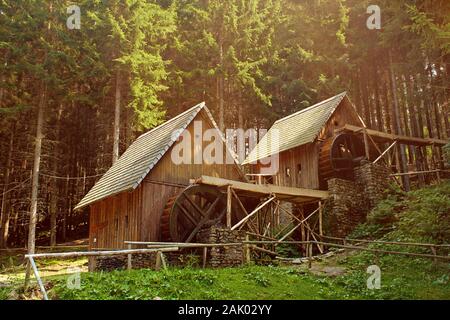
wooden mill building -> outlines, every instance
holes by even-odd
[[[396,167],[395,171],[401,171],[398,158],[400,144],[418,147],[440,147],[446,144],[445,140],[404,136],[368,129],[348,97],[348,93],[344,92],[276,121],[267,133],[250,153],[244,163],[250,167],[250,175],[262,181],[282,186],[327,190],[327,180],[331,178],[340,178],[352,180],[353,170],[364,159],[376,163],[382,159],[389,168]],[[274,155],[278,156],[278,165],[273,172],[262,173],[262,169],[266,167],[267,160]],[[396,172],[401,176],[409,173]]]
[[[360,127],[365,125],[348,98],[346,92],[340,94],[276,121],[267,133],[249,155],[243,164],[250,165],[252,174],[258,177],[263,167],[264,160],[271,156],[278,156],[278,164],[275,172],[264,174],[264,178],[270,178],[270,182],[277,185],[312,189],[325,189],[323,184],[324,172],[328,177],[338,172],[339,160],[332,163],[332,156],[343,159],[346,155],[339,155],[338,143],[343,144],[343,153],[349,152],[348,157],[356,158],[364,154],[364,147],[357,141],[345,141],[349,137],[341,137],[334,145],[336,145],[333,156],[330,152],[330,148],[335,140],[335,130],[349,124]],[[345,160],[341,160],[341,167],[348,166]]]
[[[212,129],[220,132],[205,103],[201,103],[148,132],[140,136],[94,186],[74,209],[79,209],[90,206],[90,225],[89,240],[90,248],[124,248],[124,241],[159,241],[161,237],[160,221],[164,209],[169,199],[179,193],[189,185],[190,179],[197,178],[203,175],[230,179],[243,182],[245,178],[237,163],[226,164],[225,157],[233,157],[222,138],[224,164],[196,164],[192,163],[176,164],[171,160],[171,150],[183,140],[182,132],[189,132],[192,140],[191,154],[194,158],[197,152],[202,152],[201,148],[195,147],[194,139],[201,138],[195,136],[194,125],[201,126],[203,130]]]

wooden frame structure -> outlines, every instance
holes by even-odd
[[[408,177],[412,175],[418,175],[420,180],[424,180],[424,175],[429,174],[436,174],[436,178],[438,182],[441,180],[440,174],[443,172],[447,172],[443,169],[442,159],[435,159],[433,151],[432,164],[434,168],[429,170],[422,170],[418,169],[410,173],[406,167],[403,171],[400,161],[399,149],[400,145],[405,145],[420,148],[425,148],[429,147],[434,148],[440,148],[450,142],[446,140],[433,138],[424,138],[400,135],[380,131],[353,125],[347,124],[342,127],[335,130],[336,134],[343,132],[349,132],[355,134],[362,134],[364,139],[366,158],[370,160],[370,149],[372,145],[380,155],[372,163],[377,163],[383,159],[390,168],[391,168],[395,161],[396,165],[397,173],[391,175],[398,184],[397,177]],[[380,144],[389,144],[383,151],[380,148]],[[423,157],[422,161],[427,161],[425,157]],[[420,159],[416,159],[416,167],[417,163]],[[443,153],[438,152],[439,155]]]
[[[297,230],[301,229],[302,240],[314,239],[315,241],[319,241],[315,235],[314,229],[318,229],[319,239],[323,234],[323,201],[329,197],[328,191],[317,190],[270,185],[254,184],[207,176],[202,176],[194,181],[197,184],[202,184],[220,188],[227,193],[227,228],[234,230],[240,230],[245,227],[248,235],[258,239],[265,239],[279,242],[273,244],[272,248],[281,243],[291,236]],[[283,202],[289,202],[301,208],[305,205],[313,204],[317,204],[317,209],[314,210],[305,217],[299,217],[289,210],[287,210],[280,204]],[[244,214],[243,218],[233,225],[231,223],[232,206],[233,200]],[[243,203],[243,198],[259,199],[258,205],[249,213]],[[280,231],[280,212],[291,218],[292,223],[286,225]],[[311,217],[318,215],[317,224],[310,224]],[[320,253],[324,252],[323,246],[319,244],[318,249]],[[308,245],[306,249],[312,252],[312,246]],[[259,248],[262,250],[268,250],[265,248]],[[275,253],[269,251],[265,253]]]

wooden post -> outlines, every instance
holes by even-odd
[[[203,249],[203,263],[202,267],[205,268],[206,268],[207,261],[207,257],[208,249],[209,248],[205,247]]]
[[[432,253],[435,257],[437,254],[435,246],[431,246],[430,248],[432,252]],[[434,262],[436,263],[437,262],[437,258],[434,258]]]
[[[365,153],[367,160],[371,161],[370,160],[370,151],[369,147],[368,136],[367,130],[368,129],[364,128],[364,139]]]
[[[128,254],[127,259],[127,270],[131,270],[132,268],[132,254],[130,254],[132,253]],[[132,248],[132,244],[128,244],[128,249],[131,250]]]
[[[161,266],[162,255],[161,251],[157,251],[156,255],[155,270],[160,270]]]
[[[161,252],[160,251],[160,255],[161,263],[165,271],[167,268],[167,266],[164,254]]]
[[[227,228],[231,228],[232,227],[231,223],[232,223],[231,219],[231,215],[232,197],[231,186],[228,186],[227,189],[227,205],[226,216],[226,220]]]
[[[305,229],[306,233],[306,252],[305,252],[307,257],[309,257],[309,249],[311,245],[309,242],[310,240],[310,234],[309,230]]]
[[[49,300],[47,294],[47,293],[41,279],[38,271],[34,260],[33,257],[29,257],[30,266],[31,266],[35,276],[38,282],[40,289],[43,294],[44,298],[44,300]]]
[[[248,264],[252,261],[251,260],[250,245],[247,243],[244,245],[244,247],[245,263]],[[247,235],[246,234],[245,241],[248,242],[249,240],[249,236]]]
[[[322,203],[323,202],[319,201],[319,231],[320,241],[323,241],[323,208]],[[323,244],[320,244],[320,248],[322,253],[324,249],[324,248]]]
[[[308,251],[307,256],[308,254],[308,268],[311,268],[312,266],[312,244],[308,242],[307,249]],[[309,242],[309,230],[308,232],[308,240]]]

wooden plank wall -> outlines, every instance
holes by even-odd
[[[125,192],[93,204],[90,213],[90,230],[89,245],[90,249],[98,248],[101,249],[124,248],[125,246],[123,242],[127,240],[140,240],[140,233],[142,202],[141,203],[143,188],[139,187],[133,192]],[[94,239],[98,239],[95,244]]]
[[[166,185],[144,182],[143,187],[142,218],[142,222],[140,226],[140,241],[160,241],[160,219],[166,204],[169,198],[180,193],[185,188]]]
[[[159,231],[160,218],[168,198],[180,193],[184,188],[176,185],[188,185],[190,180],[206,175],[241,181],[243,181],[243,176],[236,164],[181,164],[177,165],[172,161],[171,154],[174,147],[172,147],[149,174],[144,180],[143,187],[144,187],[141,237],[146,241],[159,241]],[[203,131],[214,127],[202,110],[193,121],[202,121]],[[194,157],[194,151],[201,152],[201,149],[194,150],[194,122],[186,128],[190,132],[191,138],[191,153]],[[208,144],[210,142],[203,142],[203,151]],[[226,159],[226,155],[224,152],[224,163]]]
[[[237,164],[213,164],[209,165],[203,164],[184,164],[178,165],[174,164],[171,158],[172,147],[151,171],[138,188],[132,192],[125,192],[91,205],[90,226],[90,248],[123,248],[125,240],[144,241],[158,241],[160,234],[159,228],[161,215],[166,204],[168,198],[180,193],[184,189],[183,185],[187,186],[190,179],[198,178],[202,175],[207,175],[242,181],[244,177]],[[194,120],[202,121],[203,130],[213,127],[203,109]],[[187,129],[191,134],[192,141],[194,138],[194,126],[192,122]],[[92,242],[95,237],[98,243]],[[205,142],[203,148],[210,143]]]
[[[282,152],[279,156],[279,169],[276,178],[277,184],[283,186],[307,188],[316,189],[320,189],[319,172],[319,159],[320,145],[321,141],[334,136],[334,130],[342,127],[346,124],[350,124],[362,126],[363,124],[354,108],[348,100],[344,99],[335,111],[319,134],[319,139],[314,142]],[[253,165],[252,170],[253,173],[261,173],[260,169],[258,165]],[[286,175],[288,167],[290,170],[290,176]],[[298,169],[301,164],[301,173]]]
[[[295,187],[313,189],[319,189],[318,164],[318,149],[317,144],[311,143],[280,153],[279,168],[277,176],[277,184],[281,186]],[[286,175],[289,168],[290,176]],[[301,165],[301,171],[298,170]]]
[[[344,99],[335,111],[320,133],[318,139],[323,140],[334,136],[334,130],[341,128],[347,124],[359,126],[363,126],[363,122],[358,116],[357,112],[347,99]]]
[[[243,177],[236,164],[178,164],[180,165],[174,164],[171,158],[171,153],[174,147],[172,147],[149,174],[146,179],[147,180],[161,181],[179,184],[189,184],[189,179],[198,178],[202,175],[206,175],[236,180],[243,181]],[[203,111],[201,111],[193,121],[202,121],[203,132],[207,129],[214,128]],[[194,148],[194,123],[191,123],[186,130],[190,132],[192,149],[191,150],[192,157],[194,157],[194,152],[201,152],[198,147],[196,151]],[[210,142],[203,142],[203,151],[209,143]],[[223,163],[226,163],[226,156],[224,153],[223,158]]]

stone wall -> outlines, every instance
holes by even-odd
[[[279,210],[279,219],[280,225],[287,225],[292,223],[294,221],[293,220],[292,216],[287,213],[288,212],[292,214],[294,214],[294,209],[295,211],[293,204],[290,202],[284,201],[280,201],[280,207],[283,208]]]
[[[360,188],[364,194],[364,196],[367,201],[368,209],[372,209],[383,197],[384,191],[388,188],[389,178],[389,170],[386,166],[382,165],[374,164],[368,161],[363,161],[359,167],[355,168],[355,178],[356,182],[360,185]]]
[[[93,262],[95,271],[110,271],[120,269],[126,269],[128,262],[128,255],[121,255],[119,256],[114,256],[96,257]],[[156,253],[145,253],[141,254],[132,254],[132,265],[133,269],[154,268],[156,259]]]
[[[333,235],[340,237],[346,237],[359,223],[364,222],[367,213],[383,198],[384,190],[388,187],[389,177],[389,171],[385,166],[376,164],[367,161],[363,161],[354,171],[355,180],[353,181],[335,178],[328,180],[328,189],[330,193],[330,199],[327,204],[327,210],[330,214],[330,228]]]
[[[211,267],[230,267],[243,265],[244,257],[243,246],[229,246],[227,247],[213,247],[208,249],[207,265]],[[237,230],[224,229],[215,227],[211,227],[211,228],[203,230],[197,235],[197,241],[201,243],[238,243],[245,240],[245,232]]]

